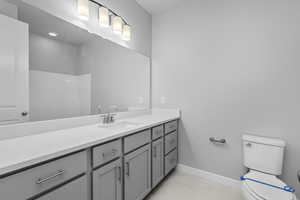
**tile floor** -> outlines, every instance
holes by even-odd
[[[212,182],[208,180],[192,175],[186,174],[182,172],[175,171],[172,175],[159,186],[146,200],[244,200],[239,189],[233,188],[229,186],[225,186],[221,184]]]

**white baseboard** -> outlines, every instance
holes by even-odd
[[[241,181],[230,178],[216,174],[202,170],[194,168],[181,164],[179,164],[177,168],[178,172],[182,172],[193,175],[198,176],[204,179],[215,182],[225,185],[237,188],[241,188]]]

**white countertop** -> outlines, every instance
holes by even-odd
[[[128,118],[124,118],[119,120],[138,124],[136,126],[132,127],[108,129],[109,128],[100,128],[98,124],[90,125],[38,134],[0,141],[0,175],[1,175],[51,159],[58,157],[102,143],[140,131],[166,122],[180,118],[179,112],[160,112],[152,112],[154,113]]]

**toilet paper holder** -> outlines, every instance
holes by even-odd
[[[209,141],[213,143],[225,144],[226,143],[226,139],[217,139],[213,137],[211,137],[210,136]]]

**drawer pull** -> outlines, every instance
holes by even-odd
[[[65,170],[59,170],[58,172],[52,175],[45,178],[40,178],[36,181],[36,185],[37,184],[39,185],[49,181],[55,178],[64,174],[65,172]]]
[[[111,151],[104,153],[102,153],[102,157],[105,159],[107,158],[105,157],[111,156],[109,157],[114,157],[116,154],[118,150],[116,149],[112,149]]]

